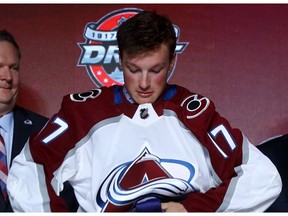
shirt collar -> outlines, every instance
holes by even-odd
[[[135,104],[136,103],[130,95],[125,85],[124,85],[123,89],[123,93],[128,101],[132,104]]]
[[[13,118],[14,118],[13,113],[14,112],[9,112],[11,113],[6,114],[0,118],[0,125],[2,128],[6,133],[10,133],[12,128]]]

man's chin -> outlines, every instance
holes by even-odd
[[[141,104],[152,103],[155,101],[151,100],[141,100],[138,102],[136,102],[140,105]]]

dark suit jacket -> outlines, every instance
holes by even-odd
[[[20,153],[26,142],[29,136],[33,133],[41,129],[45,125],[48,120],[49,119],[36,113],[23,108],[16,105],[13,111],[14,115],[14,129],[13,142],[11,160],[11,165],[13,159]],[[75,197],[74,192],[70,184],[68,182],[64,184],[64,190],[61,194],[69,208],[69,211],[76,211],[78,207],[78,204]],[[2,193],[0,193],[0,212],[13,212],[9,200],[5,202],[3,198]]]
[[[282,190],[279,196],[275,201],[266,211],[267,212],[288,212],[288,159],[287,155],[288,149],[288,134],[286,134],[281,136],[270,139],[260,145],[257,146],[259,150],[267,156],[274,164],[277,168],[282,180]],[[265,172],[265,170],[262,171]]]

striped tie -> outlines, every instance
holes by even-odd
[[[7,165],[6,150],[4,140],[2,136],[0,134],[0,184],[3,196],[6,201],[7,197],[7,191],[6,187],[7,179],[8,170]]]

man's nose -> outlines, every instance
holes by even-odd
[[[10,67],[8,66],[3,66],[1,67],[0,68],[0,79],[10,80],[12,79],[11,70],[10,72]]]
[[[148,74],[149,73],[143,72],[142,71],[141,76],[139,81],[139,85],[142,89],[146,89],[150,86],[150,82]]]

